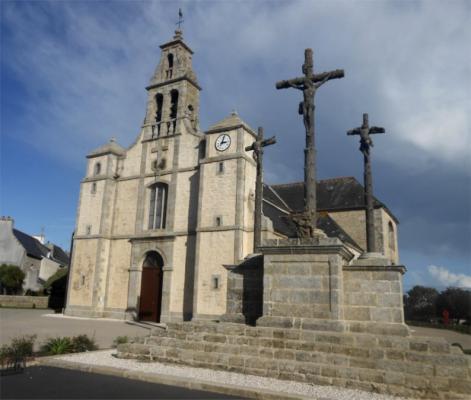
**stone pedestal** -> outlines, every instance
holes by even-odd
[[[390,261],[380,254],[372,253],[367,253],[343,268],[344,306],[344,315],[348,330],[352,332],[363,332],[377,334],[383,334],[407,336],[410,332],[404,322],[402,276],[406,270],[405,266],[399,265],[390,265]]]
[[[345,327],[343,311],[343,268],[354,256],[338,238],[318,237],[310,239],[266,240],[261,248],[264,258],[263,301],[263,316],[257,320],[257,326],[292,328],[331,331],[344,331]]]
[[[263,256],[260,254],[252,254],[237,265],[225,265],[224,267],[228,270],[227,289],[227,310],[225,314],[220,317],[220,322],[245,323],[253,325],[262,314],[263,282]]]

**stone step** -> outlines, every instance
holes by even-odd
[[[463,394],[467,393],[462,378],[466,378],[466,369],[454,368],[450,370],[440,368],[437,376],[433,375],[433,368],[425,371],[417,365],[397,362],[390,364],[381,363],[374,365],[359,363],[352,358],[345,364],[344,359],[337,359],[330,357],[309,360],[303,357],[293,360],[277,358],[273,352],[273,357],[261,350],[257,353],[252,352],[233,354],[222,352],[222,349],[209,348],[198,350],[174,347],[171,343],[167,345],[126,345],[131,347],[127,349],[134,358],[139,353],[143,359],[167,363],[182,364],[198,367],[218,369],[254,375],[319,384],[333,384],[365,390],[377,390],[385,393],[415,396],[417,390],[427,393],[427,398],[438,398],[432,391],[448,391],[451,384],[457,385],[458,395],[452,398],[460,398],[459,391]],[[120,348],[121,356],[125,357],[126,349]],[[455,375],[453,380],[446,378],[460,371],[459,375]],[[413,386],[411,390],[405,388],[406,385]]]
[[[321,384],[331,384],[405,396],[435,399],[464,398],[471,390],[471,357],[456,353],[445,341],[428,338],[379,337],[367,334],[342,334],[311,331],[248,327],[232,324],[187,324],[170,324],[166,331],[155,331],[141,344],[125,344],[118,347],[119,356],[125,358],[135,358],[224,370],[283,379]]]

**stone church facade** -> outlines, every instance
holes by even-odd
[[[147,90],[148,96],[145,119],[140,132],[134,143],[126,149],[112,141],[87,155],[87,171],[81,185],[65,314],[69,315],[168,322],[172,321],[217,319],[226,312],[227,267],[236,265],[253,252],[254,199],[256,167],[252,154],[243,150],[257,138],[254,130],[233,113],[204,132],[200,130],[198,120],[200,87],[192,67],[193,52],[184,42],[180,31],[176,31],[174,38],[161,46],[161,57]],[[318,182],[319,225],[329,237],[339,237],[357,257],[366,249],[365,215],[362,186],[353,178],[336,178]],[[303,205],[303,187],[299,182],[280,185],[264,185],[263,220],[263,239],[290,238],[296,234],[288,216],[291,211],[299,211]],[[375,199],[376,234],[382,253],[394,264],[398,264],[397,237],[397,220],[384,204]]]

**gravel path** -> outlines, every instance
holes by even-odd
[[[139,362],[135,360],[113,358],[114,350],[99,351],[69,355],[57,357],[58,359],[76,363],[117,368],[125,370],[164,375],[180,378],[189,378],[211,383],[220,382],[245,388],[262,389],[283,393],[305,396],[317,399],[331,400],[405,400],[404,398],[361,391],[357,390],[292,382],[262,377],[245,375],[237,373],[182,366],[168,365],[156,362]]]

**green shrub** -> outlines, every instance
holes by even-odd
[[[36,339],[37,335],[27,335],[12,339],[10,347],[13,349],[14,354],[20,357],[29,357],[33,356],[33,351],[34,343]]]
[[[0,287],[5,289],[7,294],[14,294],[18,293],[21,289],[26,275],[18,266],[14,265],[2,264],[0,267]]]
[[[41,352],[46,355],[55,355],[71,353],[75,353],[96,350],[98,348],[93,338],[90,338],[84,334],[73,337],[61,337],[51,338],[46,341],[41,348]]]
[[[113,348],[116,348],[118,345],[128,343],[130,341],[128,336],[119,336],[115,338],[112,345]]]
[[[72,344],[72,348],[73,352],[81,352],[97,350],[97,346],[93,338],[89,338],[87,335],[83,334],[84,335],[79,335],[72,338],[71,342]]]
[[[2,367],[6,364],[19,363],[20,361],[23,365],[26,358],[33,356],[33,349],[36,335],[27,335],[12,339],[11,345],[2,345],[0,348],[0,363]]]
[[[72,340],[68,337],[57,337],[55,338],[51,338],[46,341],[41,348],[41,352],[47,355],[56,355],[65,354],[73,352]]]

